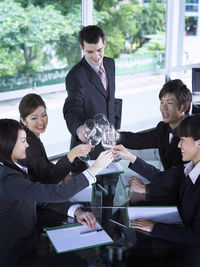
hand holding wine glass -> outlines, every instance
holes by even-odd
[[[82,133],[81,133],[84,137],[85,143],[92,145],[93,145],[91,139],[95,136],[96,132],[96,128],[94,120],[90,119],[88,119],[88,121],[87,119],[81,129]],[[90,158],[88,154],[84,156],[80,156],[79,159],[84,161],[88,161]]]
[[[111,123],[108,127],[104,128],[102,135],[102,146],[103,146],[105,150],[111,149],[116,145],[117,141],[118,138],[117,133],[113,125]],[[113,161],[116,162],[120,161],[122,159],[118,156],[116,156]]]

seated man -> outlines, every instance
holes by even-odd
[[[159,122],[157,126],[153,129],[145,132],[136,133],[128,132],[120,132],[118,138],[118,143],[123,144],[126,148],[133,149],[143,149],[158,148],[161,161],[165,170],[166,170],[173,166],[177,166],[182,165],[181,153],[177,146],[180,139],[176,135],[176,131],[177,127],[184,118],[186,116],[189,114],[190,106],[192,99],[192,95],[190,91],[182,81],[177,79],[166,82],[163,87],[159,93],[160,105],[160,110],[162,115],[163,121]]]

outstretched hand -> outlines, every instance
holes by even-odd
[[[133,154],[127,149],[122,145],[120,144],[121,145],[116,145],[113,149],[114,156],[118,156],[119,155],[124,158],[130,160],[131,163],[134,163],[137,157]]]
[[[112,150],[106,150],[108,151],[104,151],[100,153],[100,154],[94,163],[89,169],[95,176],[98,172],[99,172],[105,168],[112,162],[114,158]]]
[[[92,146],[88,144],[82,144],[78,145],[73,148],[69,151],[67,155],[71,163],[73,162],[76,157],[84,156],[88,154],[93,147],[94,146]]]

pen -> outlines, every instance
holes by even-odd
[[[115,221],[111,219],[108,220],[116,224],[125,228],[128,228],[128,226],[122,224]]]
[[[108,191],[103,187],[99,184],[97,182],[97,186],[105,193],[108,194]]]
[[[98,232],[103,231],[103,228],[98,228],[100,229],[95,229],[82,232],[80,232],[81,235],[86,234],[88,234],[94,232]]]

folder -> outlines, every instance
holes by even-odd
[[[59,226],[58,227],[46,228],[44,229],[52,244],[57,254],[67,252],[94,247],[115,243],[113,241],[108,234],[104,231],[99,223],[97,223],[95,231],[87,226],[79,223],[74,223],[76,224],[71,224]]]
[[[172,224],[182,224],[182,220],[179,214],[178,210],[176,206],[156,206],[158,207],[152,206],[137,206],[135,207],[127,207],[127,214],[128,220],[143,219],[151,220],[155,222],[161,223]]]
[[[69,201],[74,202],[92,202],[94,198],[94,187],[93,185],[89,185],[88,187],[82,190],[69,199]]]
[[[104,169],[100,172],[99,172],[97,176],[105,175],[110,174],[119,174],[124,172],[124,168],[121,166],[119,162],[111,162],[108,167]],[[89,167],[94,164],[95,160],[90,160],[86,162],[87,166],[88,167]]]

